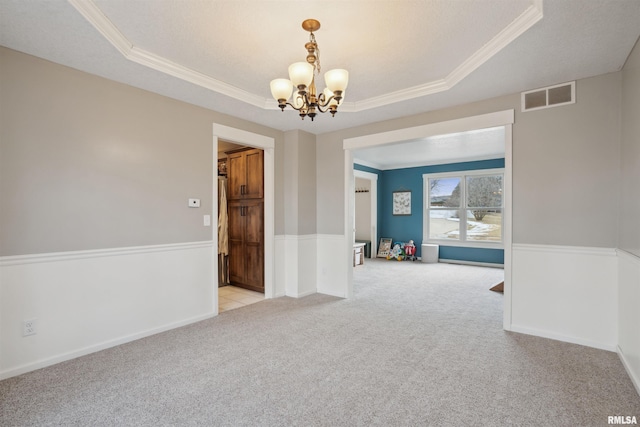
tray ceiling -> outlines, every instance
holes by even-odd
[[[0,45],[107,78],[281,130],[300,129],[317,134],[418,113],[619,70],[640,34],[640,2],[633,0],[467,0],[372,1],[348,0],[214,1],[182,0],[128,1],[120,0],[20,1],[0,0]],[[314,122],[299,119],[293,110],[280,112],[269,94],[269,80],[286,76],[288,64],[304,59],[308,35],[299,25],[306,18],[317,18],[323,26],[315,34],[320,47],[322,69],[345,68],[351,72],[345,102],[334,119],[321,114]]]

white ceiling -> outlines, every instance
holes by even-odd
[[[422,139],[356,150],[353,154],[356,161],[360,164],[382,170],[470,161],[494,159],[504,157],[505,143],[504,127],[496,127],[466,132],[435,136]]]
[[[0,0],[0,45],[110,79],[281,130],[299,129],[317,134],[363,125],[620,70],[640,34],[640,0],[373,0],[68,0]],[[308,34],[299,25],[306,18],[317,18],[323,26],[316,32],[323,70],[346,68],[351,73],[345,101],[335,118],[321,114],[313,123],[308,119],[301,121],[292,109],[280,112],[269,94],[269,80],[286,76],[288,64],[305,59]]]

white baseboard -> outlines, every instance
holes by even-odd
[[[440,258],[438,262],[445,263],[468,265],[485,267],[500,268],[504,268],[504,264],[493,263],[481,262],[461,260],[457,260]]]
[[[619,357],[637,392],[640,396],[640,378],[636,372],[634,372],[629,362],[625,356],[621,348],[618,345],[617,352]]]
[[[275,237],[276,255],[276,289],[280,291],[276,295],[298,298],[310,295],[316,292],[344,298],[346,294],[346,271],[344,271],[345,256],[343,248],[345,240],[344,235],[334,235],[318,234],[316,235],[279,235]]]
[[[347,274],[345,257],[352,255],[346,254],[344,249],[346,241],[344,235],[318,235],[317,260],[317,291],[320,293],[345,298],[347,295]]]
[[[640,395],[640,337],[638,317],[638,307],[640,307],[640,257],[623,250],[618,250],[618,311],[618,353],[636,389]]]
[[[340,298],[346,298],[346,293],[342,292],[335,292],[334,290],[328,289],[323,291],[319,290],[318,289],[318,293],[319,293]]]
[[[286,296],[294,298],[301,298],[318,293],[314,290],[312,291],[308,291],[294,294],[290,295],[286,295]]]
[[[32,370],[213,316],[217,313],[217,282],[214,278],[214,261],[212,241],[187,243],[4,257],[0,258],[0,312],[2,316],[0,324],[0,374],[3,378]],[[38,330],[35,335],[23,337],[20,325],[26,319],[37,319]]]
[[[510,332],[514,332],[519,333],[565,342],[615,352],[617,346],[604,344],[600,342],[583,339],[573,336],[560,334],[544,330],[540,330],[526,327],[515,324],[511,324]]]
[[[511,330],[607,350],[614,351],[617,344],[618,326],[618,288],[617,284],[618,270],[615,249],[607,248],[575,247],[548,245],[532,245],[514,244],[512,248],[511,301]]]
[[[18,366],[14,368],[0,372],[0,380],[19,375],[69,360],[110,348],[163,332],[205,320],[217,316],[214,312],[166,325],[157,328],[139,332],[128,336],[122,337],[65,353],[56,355],[51,357],[26,364]]]
[[[313,294],[317,292],[317,275],[318,261],[317,257],[318,235],[304,235],[298,236],[297,246],[299,251],[298,256],[298,273],[297,278],[298,282],[297,293],[297,297],[301,297]]]
[[[317,235],[279,235],[275,237],[276,255],[276,286],[277,294],[297,298],[315,293],[317,291],[316,287],[317,251]]]

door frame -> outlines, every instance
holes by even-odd
[[[371,237],[370,253],[372,258],[375,258],[375,254],[377,254],[377,239],[378,234],[377,219],[377,192],[378,174],[353,169],[354,177],[369,180],[371,183],[370,195],[371,223],[370,231]],[[354,211],[354,218],[355,216],[355,209]],[[355,190],[354,192],[354,198],[355,196]]]
[[[275,262],[274,258],[275,224],[275,138],[216,123],[213,123],[213,139],[212,143],[213,151],[213,165],[217,165],[218,141],[222,140],[245,146],[262,149],[264,153],[264,267],[265,295],[266,299],[274,298],[274,268]],[[212,224],[212,235],[214,260],[212,260],[213,270],[214,301],[215,313],[218,314],[218,264],[217,260],[218,248],[218,234],[217,227],[218,209],[217,202],[218,196],[217,173],[217,167],[214,167],[212,179],[213,187],[212,216],[215,220]]]
[[[513,174],[512,145],[512,126],[515,120],[515,113],[514,109],[510,109],[486,114],[427,124],[414,127],[345,139],[343,140],[344,158],[344,201],[345,205],[344,214],[344,247],[347,254],[343,261],[347,271],[344,294],[348,298],[353,297],[353,280],[352,253],[354,235],[353,231],[355,199],[352,195],[355,190],[355,183],[353,163],[353,151],[363,148],[385,145],[439,135],[469,131],[485,128],[503,126],[505,131],[504,214],[504,273],[505,277],[504,286],[503,326],[504,330],[511,330],[512,316],[512,181]]]

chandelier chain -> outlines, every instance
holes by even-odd
[[[310,35],[310,41],[314,44],[315,50],[315,56],[316,58],[314,64],[313,64],[318,74],[321,72],[320,55],[320,50],[315,38],[315,36],[313,32],[311,32]]]

